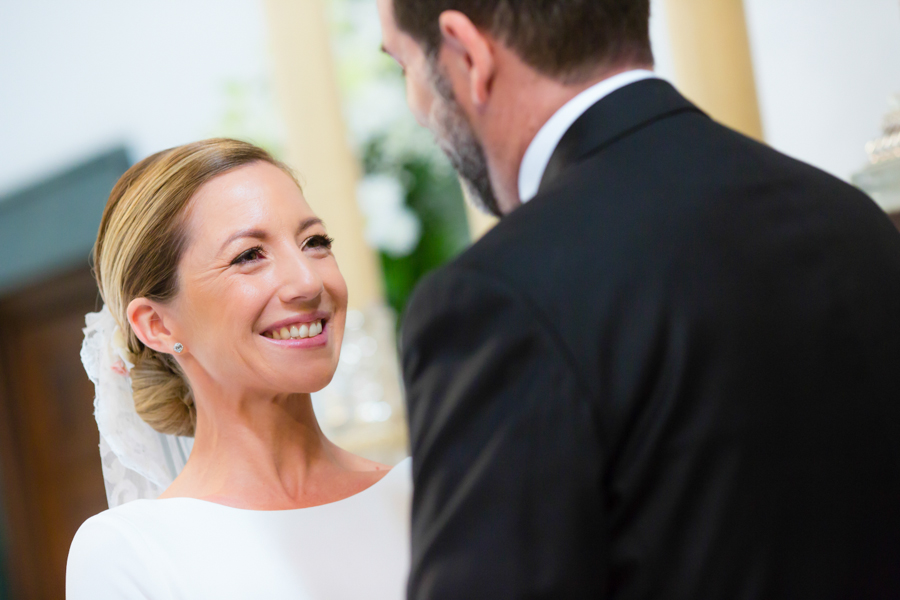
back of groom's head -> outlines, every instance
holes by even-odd
[[[455,10],[465,14],[475,26],[487,32],[513,50],[528,64],[543,74],[554,78],[574,80],[593,75],[597,70],[624,65],[652,65],[653,58],[649,37],[650,0],[393,0],[395,19],[398,26],[421,44],[426,54],[433,57],[441,47],[442,35],[439,26],[439,17],[444,11]]]

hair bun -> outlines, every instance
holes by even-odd
[[[177,363],[171,356],[160,353],[145,347],[138,356],[134,367],[131,372],[133,394],[136,412],[143,420],[160,433],[182,436],[193,436],[196,424],[196,408],[193,401],[193,394]]]

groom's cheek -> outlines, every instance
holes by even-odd
[[[414,74],[408,73],[406,77],[406,93],[407,103],[412,113],[419,125],[426,128],[430,126],[431,119],[429,117],[432,111],[432,107],[434,100],[434,96],[428,88],[428,86],[417,80]]]

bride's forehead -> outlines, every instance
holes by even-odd
[[[239,167],[217,176],[200,187],[193,197],[192,202],[213,210],[218,210],[227,205],[260,204],[283,204],[289,206],[298,202],[302,205],[306,204],[299,188],[292,177],[274,165],[258,162]]]
[[[276,167],[267,163],[262,165],[250,165],[222,174],[201,187],[191,200],[188,212],[189,227],[223,229],[232,226],[239,228],[270,223],[277,225],[287,220],[304,219],[314,215],[293,178]]]

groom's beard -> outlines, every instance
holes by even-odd
[[[435,64],[431,70],[432,82],[437,95],[429,118],[429,127],[432,131],[438,144],[456,171],[471,203],[482,212],[498,217],[503,217],[490,180],[485,152],[462,109],[456,100],[450,83],[440,72]]]

